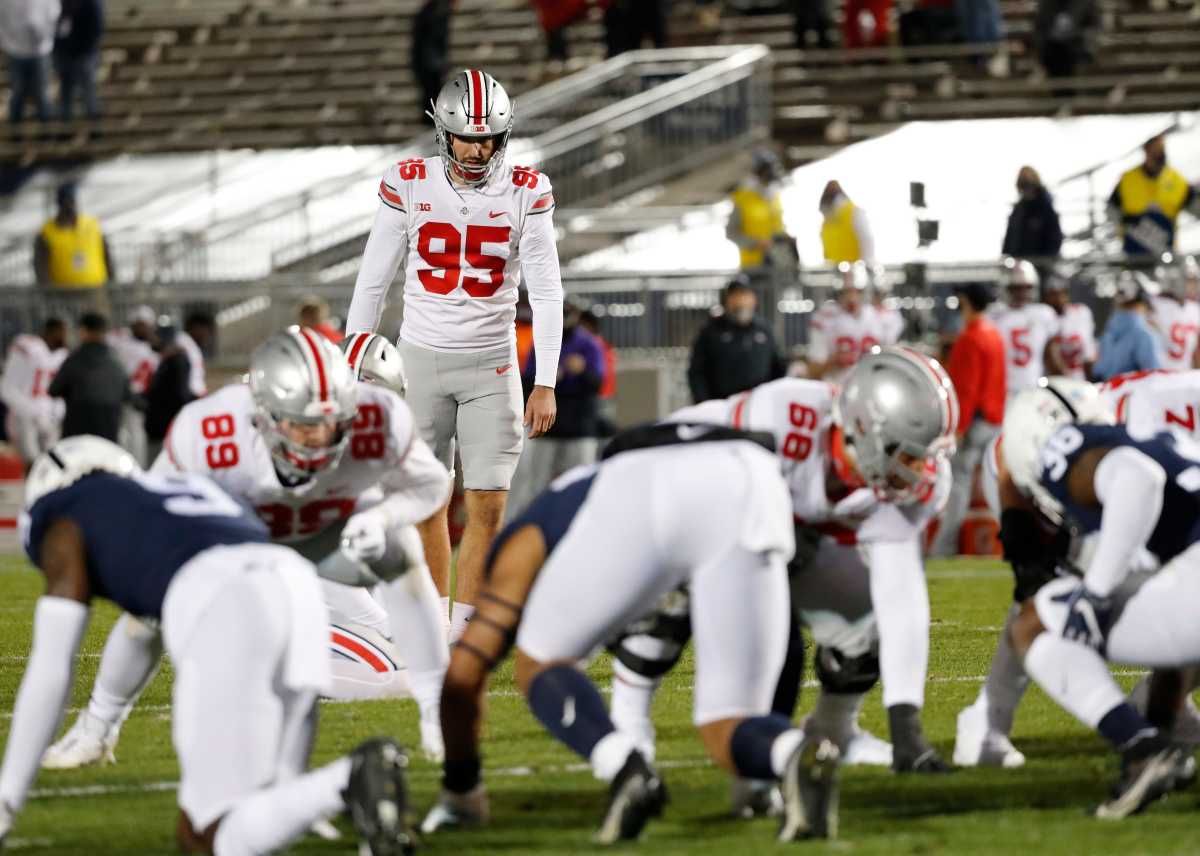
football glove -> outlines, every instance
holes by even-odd
[[[436,804],[432,807],[421,825],[421,831],[427,835],[446,827],[469,827],[487,825],[490,813],[489,803],[485,786],[481,783],[462,795],[443,789]]]
[[[341,543],[342,550],[350,557],[366,563],[371,563],[379,560],[384,556],[387,546],[387,522],[385,516],[377,510],[371,509],[354,514],[348,519],[342,532]]]
[[[1080,584],[1077,588],[1060,599],[1065,599],[1067,606],[1067,613],[1062,632],[1064,638],[1084,644],[1103,655],[1105,651],[1107,634],[1111,625],[1113,614],[1113,602],[1111,597],[1103,597],[1088,590],[1084,585]]]

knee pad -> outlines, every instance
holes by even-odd
[[[657,608],[650,616],[632,625],[608,647],[616,658],[632,672],[646,678],[658,678],[670,670],[680,659],[684,647],[691,637],[689,599],[685,588],[665,594]]]
[[[870,690],[880,678],[878,655],[873,651],[857,657],[848,657],[833,648],[818,646],[814,660],[816,674],[825,691],[837,694],[861,694]]]

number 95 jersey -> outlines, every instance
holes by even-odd
[[[533,168],[514,166],[502,169],[482,187],[454,186],[440,157],[405,160],[389,168],[380,183],[377,215],[368,240],[347,321],[347,331],[376,330],[383,304],[383,297],[401,259],[405,263],[404,310],[401,338],[406,342],[436,351],[477,352],[509,345],[513,340],[518,289],[524,272],[532,297],[542,290],[560,293],[561,281],[552,217],[554,198],[549,178]]]
[[[352,426],[349,441],[338,464],[320,471],[304,483],[289,487],[280,482],[266,441],[254,424],[255,406],[249,387],[243,383],[229,386],[183,407],[173,422],[151,472],[192,472],[206,475],[237,500],[253,509],[269,528],[272,541],[287,543],[306,541],[332,527],[340,528],[362,499],[379,501],[379,486],[387,493],[402,490],[421,452],[437,470],[442,471],[424,443],[414,436],[413,415],[400,397],[381,387],[358,383],[358,412]]]

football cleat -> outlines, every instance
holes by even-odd
[[[1095,809],[1094,816],[1100,819],[1113,820],[1121,819],[1140,812],[1153,802],[1163,797],[1173,789],[1184,750],[1167,742],[1159,733],[1154,733],[1138,740],[1123,753],[1120,778],[1113,791],[1113,797]]]
[[[486,825],[490,817],[490,806],[485,786],[481,782],[468,792],[460,794],[444,789],[440,793],[438,801],[430,810],[421,825],[421,832],[428,835],[445,828],[466,828]]]
[[[660,816],[668,800],[667,790],[657,772],[652,768],[639,751],[634,750],[630,755],[610,786],[608,805],[600,828],[594,837],[595,842],[607,845],[626,840],[637,840],[649,819]]]
[[[843,745],[839,747],[842,754],[842,763],[848,766],[891,766],[893,759],[893,748],[890,743],[865,730],[857,729]]]
[[[787,761],[781,784],[784,811],[777,839],[783,843],[811,838],[833,838],[837,837],[838,817],[838,772],[840,753],[836,745],[828,739],[806,738]]]
[[[350,755],[352,767],[348,783],[342,795],[351,818],[361,838],[360,851],[365,856],[398,856],[414,853],[416,844],[415,836],[407,821],[408,797],[406,774],[409,760],[402,747],[390,738],[376,738],[359,745]]]
[[[778,784],[772,781],[755,780],[737,777],[733,778],[731,798],[733,816],[743,819],[752,819],[758,817],[780,817],[783,812],[783,798]]]
[[[896,773],[940,774],[953,772],[953,767],[945,762],[934,748],[928,747],[918,754],[910,756],[894,756],[892,768]]]
[[[91,765],[115,764],[115,746],[119,736],[119,727],[111,727],[85,709],[65,735],[47,749],[43,756],[41,766],[45,769],[75,769]]]
[[[952,758],[955,765],[964,767],[981,766],[994,766],[1008,769],[1019,768],[1025,764],[1025,755],[1015,748],[1007,736],[999,732],[987,729],[987,711],[976,703],[960,711],[957,718],[956,739]]]

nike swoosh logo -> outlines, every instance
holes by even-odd
[[[576,706],[574,696],[568,696],[565,702],[561,722],[562,728],[570,728],[574,723],[576,719]]]
[[[502,216],[506,212],[502,211],[497,212],[489,211],[488,217],[493,219]]]
[[[502,367],[495,369],[497,375],[502,375],[510,369],[512,364],[507,364]]]

